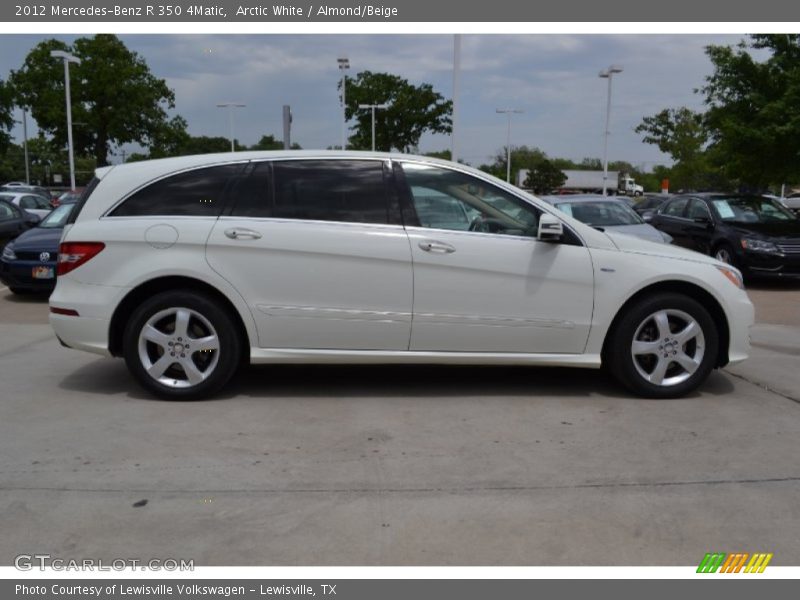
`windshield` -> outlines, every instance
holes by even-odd
[[[798,219],[793,214],[777,202],[767,198],[753,196],[749,197],[713,198],[711,202],[720,219],[725,222],[750,223],[768,223],[792,221]]]
[[[39,223],[38,227],[43,228],[62,228],[66,223],[66,221],[75,205],[73,202],[68,204],[63,204],[54,209]]]
[[[558,209],[591,226],[607,226],[636,225],[644,223],[641,217],[626,204],[616,201],[600,201],[562,202],[555,205]]]

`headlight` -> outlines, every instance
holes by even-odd
[[[738,269],[731,267],[716,266],[717,269],[732,283],[737,287],[744,290],[744,284],[743,277],[741,273]]]
[[[8,243],[4,248],[2,252],[2,259],[12,261],[17,259],[17,257],[13,250],[13,247],[11,243]]]
[[[766,241],[750,238],[741,238],[741,245],[743,249],[752,251],[774,253],[778,253],[779,251],[777,247],[774,243]]]

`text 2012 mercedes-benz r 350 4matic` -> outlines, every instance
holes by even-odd
[[[673,398],[697,388],[713,369],[746,359],[754,313],[737,269],[700,253],[592,228],[517,188],[467,166],[416,156],[373,153],[293,151],[238,153],[171,158],[100,168],[71,215],[60,245],[56,288],[50,299],[50,322],[64,346],[124,358],[135,379],[158,397],[181,399],[206,397],[222,389],[242,363],[414,363],[548,365],[596,368],[603,366],[636,395]]]

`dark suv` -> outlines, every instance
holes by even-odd
[[[653,217],[651,224],[674,238],[674,244],[701,252],[738,267],[745,275],[754,276],[758,275],[800,277],[800,219],[778,202],[763,196],[709,193],[676,196],[664,203]]]

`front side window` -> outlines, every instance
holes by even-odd
[[[223,195],[227,185],[242,169],[242,164],[230,164],[193,170],[176,174],[160,180],[134,193],[110,214],[113,216],[217,216],[222,208]]]
[[[524,201],[487,182],[464,173],[430,165],[403,163],[402,168],[410,199],[421,227],[462,231],[536,237],[539,211]]]
[[[13,219],[16,216],[11,206],[3,202],[0,202],[0,221],[4,221]]]
[[[270,216],[274,218],[384,224],[388,223],[388,203],[382,160],[296,160],[274,162],[272,175],[274,192]]]
[[[626,204],[619,201],[609,200],[599,200],[595,201],[566,202],[554,204],[558,209],[591,226],[607,226],[638,225],[644,222],[638,214]]]

